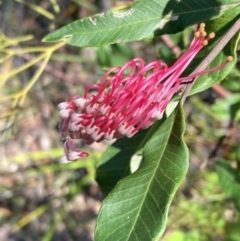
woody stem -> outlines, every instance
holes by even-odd
[[[218,43],[207,56],[198,66],[191,74],[192,75],[198,72],[205,70],[213,60],[220,52],[231,39],[239,30],[240,28],[240,17],[232,26]],[[189,92],[194,84],[198,77],[195,77],[191,83],[187,85],[181,99],[181,100],[182,105],[185,101],[187,96],[188,96]]]

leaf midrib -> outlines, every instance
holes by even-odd
[[[174,118],[175,119],[173,119],[171,128],[169,132],[168,139],[167,137],[168,141],[165,143],[164,148],[162,153],[163,154],[159,157],[162,158],[166,150],[167,145],[170,139],[171,133],[175,122],[176,114],[176,112]],[[139,207],[139,211],[136,216],[137,216],[132,226],[133,227],[134,227],[138,219],[140,213],[140,209],[141,210],[147,195],[147,191],[146,194],[145,194],[143,199],[141,200],[143,200],[140,206]],[[150,180],[148,186],[147,184],[148,188],[147,190],[148,190],[151,184],[153,179],[156,176],[154,175],[153,174]],[[127,238],[128,241],[130,236],[133,232],[133,228],[132,228],[129,233],[128,237]],[[154,171],[152,173],[156,174],[157,168],[158,170],[159,165],[156,165],[156,167]]]
[[[150,21],[157,20],[162,17],[158,15],[158,16],[150,18],[143,20],[135,21],[129,24],[122,24],[121,26],[113,27],[109,27],[108,25],[107,31],[111,31],[116,30],[123,28],[129,27],[130,26],[134,26],[137,24],[142,23],[146,23]],[[177,12],[170,16],[174,16],[181,15],[192,13],[204,12],[210,10],[219,9],[220,7],[220,6],[216,7],[212,7],[206,8],[200,10],[181,12]],[[81,30],[81,33],[75,33],[74,36],[82,35],[84,33],[90,34],[95,33],[103,32],[107,30],[101,29],[100,29],[96,26],[97,27],[96,31],[87,31]],[[237,5],[236,6],[240,5],[239,1],[234,3],[227,4],[225,5],[221,5],[221,7],[220,12],[226,11],[224,7],[225,6]],[[78,21],[82,23],[83,25],[84,21],[88,21],[88,18],[84,18],[86,19],[79,20],[75,22],[76,25]],[[167,14],[163,16],[163,20],[165,16],[168,16],[168,14]],[[69,25],[70,30],[75,30],[73,29],[72,29]],[[170,19],[169,21],[171,21]]]

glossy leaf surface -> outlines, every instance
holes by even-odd
[[[191,25],[219,17],[226,11],[240,4],[239,1],[233,0],[186,0],[182,1],[170,0],[138,0],[128,7],[122,10],[112,10],[105,13],[97,14],[91,17],[79,20],[69,24],[51,33],[45,37],[44,41],[49,42],[53,42],[63,40],[69,44],[81,47],[88,46],[102,46],[115,43],[121,43],[139,40],[146,38],[150,38],[163,33],[174,33],[182,30]]]
[[[102,156],[99,162],[96,174],[96,179],[100,186],[102,192],[106,195],[111,191],[120,179],[130,174],[130,162],[133,155],[137,152],[143,148],[146,143],[156,130],[160,126],[162,121],[158,121],[160,122],[155,123],[152,127],[146,130],[142,130],[135,135],[131,139],[125,137],[116,141],[113,145],[109,146],[106,152]]]
[[[188,168],[188,152],[182,138],[184,131],[184,116],[181,108],[177,108],[162,124],[147,143],[143,150],[143,160],[139,169],[135,172],[119,181],[113,190],[105,199],[99,214],[97,224],[95,236],[95,241],[117,241],[122,240],[127,241],[154,240],[158,240],[165,228],[168,209],[177,188],[185,176]]]

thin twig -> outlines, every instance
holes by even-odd
[[[230,92],[224,88],[224,87],[217,83],[217,85],[216,83],[213,87],[212,85],[213,90],[217,93],[220,98],[225,98],[231,95],[231,92]]]
[[[48,63],[45,68],[45,71],[58,78],[59,79],[61,79],[72,84],[78,84],[80,82],[85,88],[87,84],[82,81],[78,79],[74,78],[72,78],[68,76],[59,70],[56,70],[58,69],[51,67]],[[20,56],[26,60],[31,60],[34,58],[31,55],[27,54],[23,54]],[[38,66],[42,65],[41,64],[41,62],[35,64]]]
[[[166,45],[175,55],[179,56],[182,52],[181,48],[177,45],[174,42],[169,35],[162,35],[161,38],[162,40]]]
[[[232,26],[227,32],[224,36],[214,48],[200,64],[191,74],[193,74],[200,71],[205,70],[213,60],[225,46],[238,31],[239,31],[240,27],[240,17]],[[193,79],[192,83],[188,84],[182,96],[181,100],[182,104],[184,103],[188,94],[190,90],[194,84],[197,78],[197,77]]]

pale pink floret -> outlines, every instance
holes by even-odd
[[[87,157],[89,154],[85,152],[84,152],[77,148],[74,142],[75,141],[71,139],[67,139],[64,144],[64,148],[65,156],[62,156],[61,158],[61,162],[66,163],[69,161],[74,161],[80,158]]]
[[[145,129],[152,125],[155,121],[161,119],[166,107],[181,85],[186,82],[201,74],[217,70],[225,66],[225,61],[221,66],[203,71],[187,77],[180,77],[189,64],[199,51],[206,45],[208,40],[214,36],[211,34],[205,38],[204,24],[201,24],[199,30],[196,34],[188,50],[169,68],[166,64],[160,61],[154,61],[146,66],[142,58],[136,58],[127,62],[123,67],[115,67],[110,69],[102,78],[99,83],[88,86],[85,91],[83,98],[71,97],[65,102],[58,105],[61,119],[60,128],[62,134],[66,141],[64,145],[65,156],[61,160],[65,162],[88,156],[88,153],[80,151],[74,143],[74,139],[83,139],[88,144],[105,140],[110,140],[126,136],[130,138],[141,129]]]

